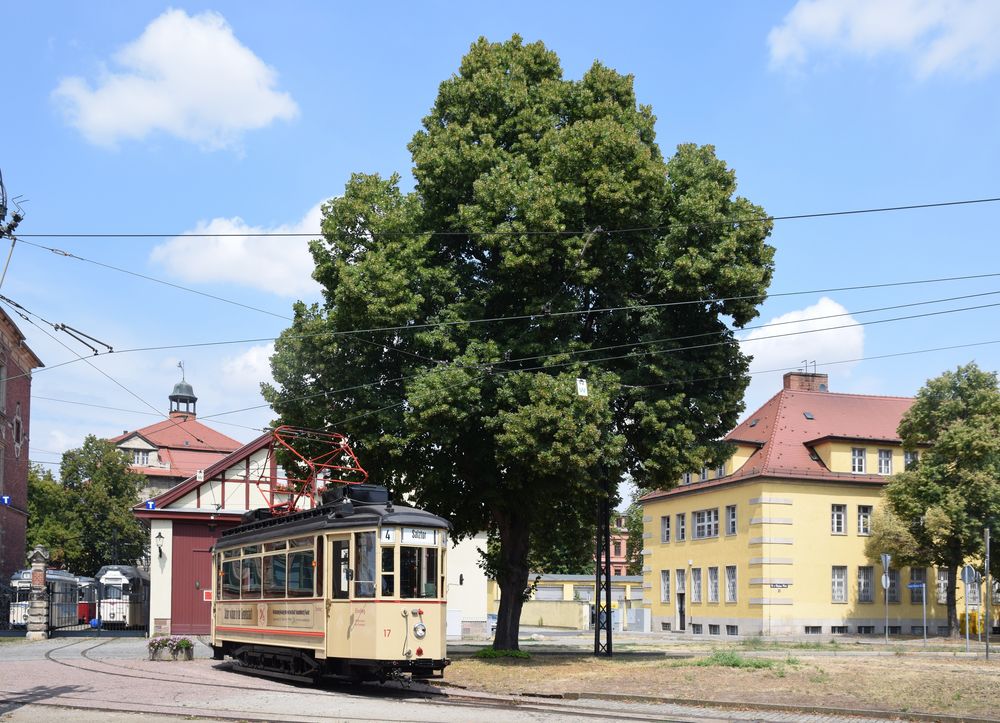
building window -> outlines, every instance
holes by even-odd
[[[719,526],[718,509],[714,509],[697,511],[693,513],[694,539],[703,539],[707,538],[718,537]]]
[[[936,599],[938,604],[947,604],[948,575],[949,573],[948,568],[943,567],[937,568],[936,587]]]
[[[911,625],[911,634],[917,636],[922,636],[924,633],[924,626],[920,625]]]
[[[732,636],[738,636],[738,625],[726,625],[726,634]]]
[[[670,543],[670,516],[661,516],[661,543]]]
[[[846,587],[847,581],[847,566],[833,566],[831,579],[832,587],[832,602],[837,603],[847,603],[847,591]]]
[[[670,602],[670,570],[661,570],[661,602],[666,603]]]
[[[858,535],[870,535],[871,517],[873,508],[869,505],[859,505],[857,509],[857,515]]]
[[[865,466],[866,448],[852,448],[852,473],[865,473]]]
[[[831,507],[831,530],[832,534],[846,534],[846,505],[842,504],[833,504]]]
[[[831,634],[848,634],[848,626],[844,625],[845,626],[831,626]]]
[[[892,475],[892,450],[880,449],[878,452],[878,474],[883,475]]]
[[[701,468],[700,475],[700,480],[705,482],[708,478],[708,468],[704,466]]]
[[[677,594],[683,594],[686,590],[686,571],[683,569],[676,569],[675,572],[674,582]]]
[[[133,464],[141,466],[147,466],[149,462],[149,451],[143,450],[133,450]]]
[[[818,635],[822,633],[822,626],[804,626],[804,633],[808,635]]]
[[[0,363],[0,414],[6,414],[6,384],[7,378],[6,365]]]
[[[910,451],[904,451],[904,469],[909,470],[913,468],[919,461],[919,452],[915,450]]]
[[[887,629],[888,634],[893,635],[900,635],[902,631],[902,626],[898,625],[890,625]]]
[[[718,567],[708,567],[708,603],[719,603],[719,571]]]
[[[613,544],[613,553],[616,557],[621,555],[621,542],[617,540]]]
[[[702,624],[691,623],[691,630],[692,634],[697,635],[702,634],[703,628]]]
[[[672,623],[670,622],[661,622],[661,630],[664,631],[670,631]]]
[[[889,578],[889,587],[887,591],[888,599],[889,603],[900,603],[900,573],[898,569],[892,569],[890,568],[888,572]]]
[[[720,625],[716,624],[709,624],[709,635],[720,635]]]
[[[911,584],[915,584],[919,583],[923,586],[918,588],[910,587],[910,593],[911,603],[920,604],[924,603],[924,591],[926,587],[926,568],[918,567],[910,569],[910,580]]]
[[[859,625],[857,629],[858,634],[866,634],[870,635],[875,633],[875,625]]]
[[[683,476],[683,484],[691,484],[692,480],[692,473],[688,472],[685,472]]]
[[[725,476],[725,466],[726,465],[722,464],[718,466],[716,473],[717,478],[720,478]]]
[[[612,574],[615,576],[619,576],[622,574],[621,569],[622,568],[614,567],[613,570]]]
[[[733,603],[737,601],[737,570],[736,566],[726,566],[726,602]]]
[[[692,603],[702,603],[702,572],[701,568],[692,568],[691,587],[691,593]]]
[[[858,603],[870,603],[874,601],[873,593],[874,571],[873,566],[858,566]]]
[[[737,509],[736,505],[730,505],[726,507],[726,535],[735,535],[737,532]]]
[[[676,537],[677,541],[684,541],[686,537],[686,513],[681,513],[676,515],[677,524],[676,525]]]

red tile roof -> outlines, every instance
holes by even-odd
[[[728,434],[725,438],[733,443],[759,445],[738,472],[725,477],[681,486],[665,491],[654,491],[642,497],[643,501],[719,486],[753,477],[773,477],[844,481],[869,484],[882,484],[887,479],[883,476],[831,472],[820,459],[811,457],[811,447],[822,440],[834,438],[899,444],[897,429],[902,416],[913,402],[913,398],[860,395],[783,389]]]
[[[160,449],[187,450],[195,450],[205,452],[214,452],[225,455],[239,448],[241,443],[189,417],[173,417],[139,429],[114,437],[110,441],[116,445],[134,435],[139,435]],[[197,468],[205,468],[206,464],[199,464]]]

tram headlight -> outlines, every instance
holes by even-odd
[[[426,632],[426,626],[422,623],[418,623],[414,625],[413,631],[416,638],[421,639],[425,638]]]

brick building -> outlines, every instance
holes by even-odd
[[[44,365],[24,342],[25,338],[11,318],[0,309],[0,579],[8,581],[13,572],[24,567],[27,518],[27,479],[29,462],[30,394],[32,371]]]

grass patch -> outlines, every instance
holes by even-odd
[[[734,651],[728,650],[716,650],[707,657],[696,661],[691,664],[703,667],[714,666],[747,669],[762,669],[773,668],[777,665],[776,661],[763,658],[747,658]]]
[[[488,647],[479,650],[472,656],[478,659],[502,659],[506,658],[519,659],[530,659],[531,655],[528,652],[519,650],[499,650]]]

